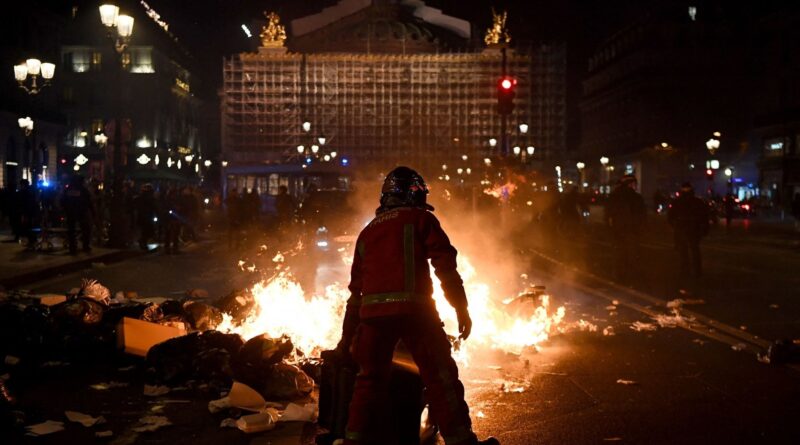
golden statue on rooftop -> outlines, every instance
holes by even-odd
[[[507,12],[503,10],[502,14],[499,14],[492,8],[493,19],[493,23],[492,27],[488,28],[485,35],[484,40],[487,46],[510,43],[511,38],[507,28],[506,29]]]
[[[280,17],[274,12],[267,13],[265,10],[264,15],[268,22],[267,25],[263,26],[260,35],[262,46],[267,47],[282,47],[287,37],[286,34],[285,27],[280,24]]]

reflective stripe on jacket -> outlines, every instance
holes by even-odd
[[[456,251],[434,215],[424,209],[408,207],[399,207],[379,213],[359,235],[356,245],[350,283],[351,298],[348,305],[361,305],[360,318],[415,313],[423,309],[435,309],[432,297],[433,289],[428,259],[433,266],[448,300],[456,308],[466,308],[467,302],[461,278],[456,269]]]

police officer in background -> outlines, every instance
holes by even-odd
[[[691,183],[683,183],[679,195],[673,202],[668,213],[668,221],[674,231],[674,244],[679,256],[681,276],[701,277],[702,273],[702,264],[699,244],[701,239],[709,233],[709,214],[708,205],[701,199],[696,196]]]
[[[623,281],[629,281],[636,273],[640,238],[646,219],[646,208],[642,196],[636,191],[637,181],[634,175],[624,175],[619,181],[614,190],[610,193],[606,203],[605,212],[606,223],[611,231],[614,245],[615,267],[616,279]]]
[[[91,239],[94,210],[91,193],[85,186],[83,177],[79,175],[74,175],[65,189],[61,199],[61,204],[65,214],[66,218],[69,249],[69,253],[73,255],[77,254],[77,237],[76,228],[80,228],[83,252],[91,252],[90,243]]]
[[[382,410],[387,404],[392,357],[397,343],[402,340],[416,362],[430,402],[431,417],[438,426],[447,445],[500,444],[494,437],[480,442],[472,431],[468,407],[464,399],[464,388],[458,377],[458,369],[451,355],[451,347],[432,298],[433,289],[428,260],[432,264],[449,303],[456,309],[461,339],[469,337],[472,324],[467,308],[467,300],[461,277],[456,269],[456,252],[426,201],[427,187],[420,174],[407,167],[398,167],[388,174],[383,185],[379,207],[374,218],[358,237],[351,272],[350,292],[339,350],[351,352],[360,369],[355,381],[344,445],[382,445],[391,443],[385,436],[385,414]]]

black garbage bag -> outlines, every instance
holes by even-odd
[[[167,300],[159,304],[151,303],[146,306],[141,317],[142,320],[158,324],[175,326],[188,327],[190,324],[184,311],[182,302],[175,300]]]
[[[195,301],[186,301],[183,305],[184,316],[190,325],[192,329],[201,331],[213,329],[222,322],[222,315],[220,310],[214,307],[204,303]]]
[[[0,305],[0,357],[7,355],[13,355],[19,357],[29,357],[35,353],[41,353],[45,337],[50,310],[48,306],[40,305],[24,305],[12,303]]]
[[[201,381],[209,379],[224,380],[224,384],[230,384],[233,374],[231,360],[239,351],[244,343],[238,334],[226,334],[216,331],[202,331],[174,338],[153,347],[149,350],[146,359],[149,366],[148,372],[152,382],[172,384],[192,379]]]
[[[103,345],[109,338],[103,335],[103,327],[102,322],[106,307],[93,299],[78,297],[51,307],[50,314],[48,319],[47,342],[54,347],[60,346],[67,353],[83,352],[88,353]]]
[[[218,299],[214,304],[222,312],[231,316],[234,322],[243,322],[251,312],[255,305],[253,294],[246,290],[235,290],[229,294]]]
[[[269,366],[281,362],[294,348],[290,338],[285,335],[278,338],[272,338],[264,334],[252,338],[245,343],[237,357],[237,361],[243,364],[247,364],[257,366]]]
[[[268,400],[290,400],[305,397],[313,388],[313,379],[298,367],[281,362],[284,358],[292,352],[294,348],[288,336],[272,338],[264,334],[247,341],[233,362],[235,379],[252,387]]]

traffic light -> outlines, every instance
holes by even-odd
[[[706,171],[706,178],[710,181],[714,179],[714,175],[715,173],[713,169],[709,168]]]
[[[517,80],[510,76],[502,76],[498,81],[497,87],[498,101],[498,114],[503,115],[507,115],[511,114],[514,108],[513,100],[516,93]]]

